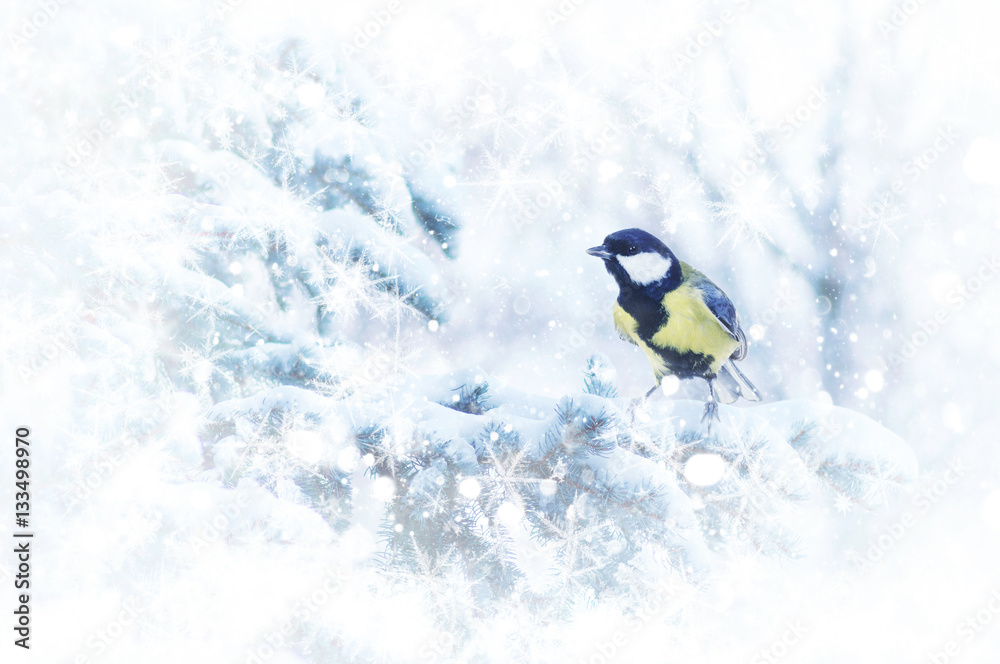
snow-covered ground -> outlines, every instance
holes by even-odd
[[[8,442],[0,456],[0,607],[16,610],[15,431],[31,431],[31,651],[3,643],[3,662],[795,662],[988,662],[1000,655],[1000,460],[994,372],[1000,367],[1000,159],[1000,42],[994,37],[1000,6],[990,2],[513,0],[509,2],[181,0],[7,0],[0,15],[0,430]],[[617,288],[588,249],[614,230],[637,226],[655,234],[730,294],[752,344],[742,368],[764,394],[763,404],[725,406],[713,436],[699,423],[705,384],[671,382],[645,406],[629,410],[653,379],[642,352],[618,339],[609,314]]]

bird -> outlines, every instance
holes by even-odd
[[[647,400],[660,385],[664,376],[673,375],[680,379],[702,378],[707,381],[709,393],[702,419],[711,431],[713,419],[719,421],[718,402],[729,404],[741,397],[750,401],[760,401],[761,394],[734,363],[747,357],[749,345],[733,304],[726,294],[701,272],[683,262],[657,237],[639,228],[628,228],[607,235],[601,245],[588,249],[586,253],[601,259],[619,287],[619,294],[613,309],[613,323],[622,339],[641,348],[652,366],[656,383],[639,402]]]

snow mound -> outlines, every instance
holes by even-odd
[[[720,558],[744,550],[790,556],[799,554],[793,522],[797,503],[811,499],[846,501],[866,509],[878,504],[888,493],[917,477],[914,454],[900,438],[859,412],[802,400],[745,408],[725,407],[712,435],[701,422],[702,401],[657,399],[632,407],[625,400],[608,396],[610,372],[603,372],[605,383],[586,382],[587,389],[555,400],[500,385],[478,368],[445,375],[413,378],[368,399],[339,400],[288,386],[214,405],[207,415],[214,424],[233,423],[210,449],[220,478],[234,486],[250,476],[276,492],[281,485],[300,488],[284,495],[318,508],[337,531],[356,527],[351,511],[364,477],[375,479],[370,488],[382,500],[380,526],[383,561],[391,568],[414,569],[454,565],[459,558],[483,591],[506,596],[524,579],[535,593],[569,588],[584,595],[630,590],[625,572],[651,552],[693,583],[705,578]],[[323,451],[313,455],[311,465],[288,464],[290,434],[304,427],[315,432]],[[533,581],[532,560],[547,560],[548,578]]]

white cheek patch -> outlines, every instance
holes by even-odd
[[[629,256],[618,256],[617,259],[634,283],[645,286],[658,281],[665,277],[671,266],[673,261],[655,252],[648,252]]]

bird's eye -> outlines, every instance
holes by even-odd
[[[637,253],[637,247],[634,245],[629,245],[626,249],[625,255],[633,255]]]

